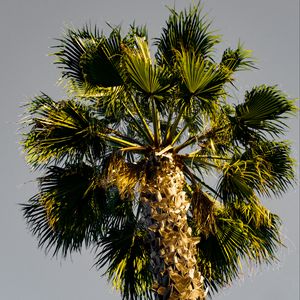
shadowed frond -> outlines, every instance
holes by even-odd
[[[58,59],[56,62],[62,70],[63,77],[69,80],[70,83],[69,88],[72,86],[87,91],[92,88],[101,87],[110,87],[119,85],[123,82],[116,67],[119,64],[121,51],[121,38],[119,28],[114,28],[108,38],[101,34],[101,36],[95,27],[94,32],[87,25],[81,30],[75,30],[69,29],[63,38],[59,40],[60,44],[54,48],[59,49],[54,54]]]
[[[264,196],[270,196],[271,194],[280,195],[288,189],[294,182],[294,162],[290,155],[290,148],[285,142],[260,142],[262,143],[252,144],[252,148],[247,149],[244,153],[234,155],[232,161],[227,163],[225,162],[223,166],[223,174],[219,181],[218,190],[223,201],[226,202],[236,201],[237,198],[243,201],[251,201],[255,191]]]
[[[147,242],[147,235],[145,231],[135,219],[134,215],[131,215],[125,223],[119,228],[111,228],[105,238],[103,238],[99,244],[100,253],[96,256],[97,261],[95,265],[99,268],[101,268],[108,264],[108,268],[106,272],[116,289],[120,290],[122,294],[122,299],[131,299],[135,300],[142,299],[152,299],[151,295],[152,275],[150,269],[150,248]]]
[[[241,155],[241,159],[254,162],[248,167],[258,174],[258,181],[256,185],[256,190],[262,194],[268,196],[272,194],[276,195],[280,195],[286,191],[294,182],[295,177],[294,170],[294,161],[291,157],[291,150],[289,144],[285,142],[274,142],[266,141],[260,143],[254,144]]]
[[[64,168],[56,167],[50,167],[45,175],[39,179],[40,192],[29,200],[29,204],[24,204],[22,208],[26,220],[33,234],[37,236],[40,247],[44,247],[48,253],[52,249],[55,256],[60,250],[64,257],[70,252],[80,251],[84,243],[87,246],[98,240],[101,232],[106,224],[107,198],[107,194],[105,189],[102,185],[101,175],[93,168],[82,163],[77,165],[69,165]]]

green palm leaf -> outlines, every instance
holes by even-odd
[[[205,279],[205,284],[210,287],[210,296],[221,288],[229,284],[241,274],[243,262],[253,263],[256,264],[269,263],[276,259],[275,253],[277,249],[281,244],[279,233],[280,220],[276,215],[272,214],[258,204],[252,204],[236,203],[224,209],[219,208],[216,212],[215,219],[215,231],[212,231],[209,236],[203,236],[198,247],[199,251],[199,267]]]
[[[176,57],[176,50],[181,52],[182,49],[189,49],[194,52],[196,56],[209,57],[215,44],[219,42],[219,37],[210,32],[210,24],[205,17],[200,17],[202,14],[200,4],[178,13],[174,10],[170,9],[171,14],[163,30],[161,37],[156,40],[157,50],[156,58],[160,64],[168,64],[173,65]]]
[[[228,48],[224,51],[221,62],[221,65],[227,68],[232,72],[246,70],[250,69],[255,68],[253,60],[251,59],[252,55],[252,51],[250,50],[244,49],[242,45],[239,42],[237,49],[234,50],[230,48]]]
[[[286,95],[279,90],[276,86],[269,86],[263,85],[253,88],[250,92],[246,92],[245,98],[245,102],[237,106],[236,109],[235,121],[240,129],[239,133],[242,134],[242,131],[249,132],[249,129],[258,131],[262,134],[267,133],[276,135],[281,134],[286,126],[281,120],[286,118],[287,114],[295,112],[296,108],[293,101],[289,100]],[[239,136],[238,132],[235,132],[235,136]]]
[[[252,144],[252,148],[246,150],[242,155],[242,159],[253,161],[249,167],[254,172],[258,174],[257,183],[255,184],[257,191],[269,197],[272,193],[276,195],[280,195],[288,189],[293,184],[295,176],[294,171],[294,162],[290,154],[291,150],[289,145],[285,142],[271,142],[267,141],[262,143]]]
[[[194,95],[200,98],[201,100],[206,102],[215,100],[219,98],[219,96],[224,95],[223,85],[228,77],[222,70],[218,69],[218,67],[210,62],[205,60],[200,56],[196,56],[196,54],[192,52],[188,51],[182,51],[178,56],[177,62],[179,63],[180,69],[185,86],[191,95]]]
[[[30,131],[25,136],[23,143],[26,153],[27,161],[34,167],[41,167],[48,164],[51,161],[59,162],[63,160],[72,161],[79,161],[84,158],[91,159],[100,159],[105,151],[106,146],[103,140],[99,136],[99,132],[103,132],[105,121],[101,121],[93,116],[93,112],[90,107],[84,105],[72,100],[56,102],[44,94],[35,98],[29,106],[28,110],[30,122],[24,124],[30,127]]]
[[[110,87],[120,85],[122,80],[117,70],[117,66],[120,60],[121,46],[121,40],[119,28],[114,28],[107,39],[104,35],[100,35],[97,29],[95,27],[94,32],[86,25],[82,30],[68,30],[64,38],[60,39],[60,45],[56,46],[59,50],[54,53],[58,59],[56,62],[62,70],[63,76],[69,80],[71,84],[78,88],[88,91],[89,89],[99,87]]]
[[[56,167],[50,167],[45,176],[39,178],[40,192],[29,200],[28,204],[23,205],[23,213],[32,231],[39,240],[39,246],[44,247],[48,253],[53,248],[53,254],[57,254],[60,250],[64,257],[70,252],[80,251],[84,243],[87,246],[98,240],[99,236],[104,227],[108,219],[105,214],[107,210],[107,194],[105,188],[100,185],[100,176],[95,169],[82,163],[77,165],[69,165],[64,168]]]
[[[108,268],[106,272],[113,283],[116,289],[120,290],[122,294],[122,299],[152,299],[150,290],[152,282],[152,275],[150,269],[149,250],[149,246],[147,243],[146,233],[139,223],[135,219],[134,215],[131,215],[125,223],[120,228],[111,228],[106,236],[103,238],[99,244],[100,251],[96,258],[97,260],[96,265],[99,269],[108,264]]]
[[[156,95],[167,89],[170,85],[162,85],[162,77],[165,76],[165,72],[163,68],[153,64],[152,62],[148,45],[145,39],[140,37],[135,37],[136,41],[137,49],[126,49],[126,55],[125,60],[128,74],[138,88],[145,92],[148,96],[152,95]]]

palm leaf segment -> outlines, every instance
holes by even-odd
[[[191,200],[188,216],[195,235],[201,238],[198,248],[199,267],[212,293],[238,276],[242,258],[259,263],[271,261],[280,242],[278,217],[263,207],[259,200],[260,196],[281,195],[293,182],[293,162],[288,144],[284,142],[275,142],[272,138],[284,133],[285,125],[281,120],[296,109],[294,103],[276,87],[259,86],[246,93],[244,102],[235,106],[226,103],[227,85],[234,83],[234,72],[254,67],[250,53],[239,44],[236,50],[226,49],[220,63],[215,62],[212,55],[219,38],[210,31],[210,25],[201,14],[200,6],[179,13],[173,10],[160,38],[155,41],[157,47],[156,60],[151,57],[145,28],[132,25],[127,36],[121,37],[120,28],[114,28],[108,37],[89,27],[78,30],[68,30],[66,36],[61,40],[56,53],[71,99],[56,102],[44,94],[36,97],[29,103],[24,123],[28,129],[24,136],[23,144],[28,163],[34,168],[46,169],[46,174],[39,179],[40,191],[23,208],[24,214],[34,234],[38,237],[40,246],[64,254],[81,249],[83,245],[95,245],[99,251],[95,262],[98,267],[108,266],[107,274],[126,299],[151,298],[152,279],[148,249],[147,231],[140,214],[139,184],[145,177],[154,158],[171,153],[182,169],[186,178],[186,192]],[[208,184],[205,179],[212,173],[218,176],[218,182]]]

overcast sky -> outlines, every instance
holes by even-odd
[[[175,3],[178,9],[188,6],[191,1],[123,0],[0,0],[0,64],[1,116],[0,120],[1,144],[0,151],[1,163],[0,256],[0,300],[61,300],[102,299],[115,300],[120,298],[93,267],[93,256],[88,250],[67,260],[56,259],[46,256],[43,251],[37,248],[37,242],[28,230],[22,217],[18,203],[24,202],[36,192],[36,186],[31,182],[35,177],[26,165],[18,144],[20,138],[17,134],[18,121],[22,112],[21,105],[35,95],[42,91],[57,99],[63,94],[61,88],[56,85],[59,75],[51,57],[46,55],[51,52],[50,46],[55,45],[54,38],[60,37],[67,24],[79,27],[88,22],[95,23],[101,28],[106,29],[106,21],[115,25],[122,24],[124,31],[133,20],[138,24],[147,24],[151,38],[159,35],[162,27],[168,15],[167,5],[171,6]],[[260,70],[240,74],[237,85],[243,91],[262,83],[273,85],[277,84],[293,98],[299,97],[299,4],[297,0],[205,0],[205,10],[214,21],[213,28],[218,29],[223,36],[223,42],[219,47],[220,51],[230,46],[235,47],[240,39],[246,47],[254,50]],[[247,271],[241,276],[241,280],[226,289],[213,299],[222,300],[267,300],[299,300],[299,188],[297,187],[280,199],[270,199],[265,203],[270,209],[281,216],[283,221],[282,233],[287,247],[280,250],[279,254],[280,260],[277,264]],[[291,130],[286,138],[293,141],[294,157],[299,158],[299,121],[295,119],[289,123]]]

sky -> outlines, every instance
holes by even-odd
[[[19,203],[23,203],[37,191],[33,179],[38,175],[31,172],[25,161],[19,145],[20,137],[18,130],[24,103],[42,91],[56,99],[63,97],[63,89],[56,84],[60,74],[49,54],[53,50],[49,48],[57,43],[53,40],[60,37],[68,24],[78,28],[87,23],[97,24],[99,28],[107,29],[106,21],[113,25],[121,24],[124,30],[135,20],[136,24],[147,25],[151,37],[159,36],[168,14],[167,5],[181,9],[188,6],[192,1],[122,0],[0,0],[0,86],[1,94],[0,127],[1,136],[0,159],[1,208],[0,213],[0,300],[62,300],[101,299],[114,300],[121,299],[120,295],[112,290],[106,279],[93,268],[93,254],[88,250],[65,260],[48,256],[37,245],[37,240],[31,235],[21,214]],[[223,35],[223,43],[217,48],[221,51],[230,46],[234,48],[240,39],[246,48],[252,49],[254,55],[258,62],[259,70],[240,74],[236,84],[241,90],[234,95],[238,101],[242,93],[253,86],[265,83],[271,85],[276,84],[292,98],[299,98],[299,0],[207,0],[203,2],[205,11],[213,21],[212,27]],[[299,186],[296,186],[280,199],[269,199],[264,203],[268,208],[281,216],[283,222],[282,233],[286,247],[279,250],[280,261],[270,266],[245,270],[238,281],[213,298],[217,300],[267,300],[294,300],[299,299]],[[291,131],[283,138],[292,141],[294,157],[299,161],[299,117],[288,122]]]

